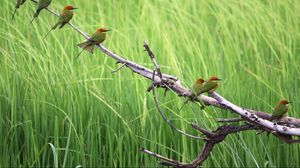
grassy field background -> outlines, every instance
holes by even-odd
[[[91,55],[85,52],[76,60],[76,56],[80,49],[75,45],[85,39],[68,26],[58,31],[53,31],[46,39],[42,38],[56,21],[56,17],[45,11],[29,26],[35,7],[34,3],[27,1],[16,14],[15,20],[11,20],[15,2],[10,0],[1,0],[0,50],[0,167],[17,166],[56,166],[63,167],[88,166],[119,167],[158,166],[157,160],[138,151],[138,147],[144,147],[158,153],[187,162],[193,160],[201,149],[203,143],[182,136],[170,129],[157,112],[151,94],[145,91],[151,82],[125,69],[114,74],[110,72],[117,67],[114,61],[99,51]],[[289,111],[289,116],[300,117],[300,76],[300,11],[300,1],[276,0],[269,1],[217,0],[208,1],[196,0],[118,0],[53,0],[51,8],[59,12],[64,5],[71,4],[78,8],[72,22],[88,34],[93,33],[97,27],[112,28],[104,45],[114,52],[149,68],[154,68],[142,46],[145,39],[155,54],[163,72],[178,76],[188,87],[198,77],[207,78],[212,75],[218,75],[222,79],[222,85],[217,91],[229,100],[241,106],[270,112],[279,99],[284,98],[294,102]],[[210,158],[203,164],[208,167],[294,167],[300,165],[300,146],[296,144],[288,145],[272,136],[262,134],[258,136],[253,131],[228,136],[225,141],[215,147]],[[189,104],[183,111],[177,112],[184,101],[171,92],[165,97],[160,89],[159,97],[163,110],[177,127],[197,135],[189,126],[189,122],[194,121],[207,128],[214,129],[218,126],[214,118],[236,116],[226,111],[210,107],[200,112],[199,106]]]

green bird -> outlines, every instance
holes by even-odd
[[[72,6],[68,5],[69,6],[65,6],[62,11],[59,17],[59,19],[57,23],[48,31],[44,38],[46,38],[49,33],[53,30],[57,28],[59,26],[60,26],[59,29],[60,29],[71,20],[73,16],[73,12],[72,10],[78,9]]]
[[[191,90],[193,95],[198,95],[198,94],[202,89],[203,85],[205,81],[203,78],[198,78],[194,83]]]
[[[14,12],[12,16],[12,19],[14,19],[14,17],[17,11],[20,7],[22,4],[23,6],[23,3],[27,0],[17,0],[17,1]]]
[[[218,85],[219,87],[219,81],[222,79],[217,78],[219,77],[213,76],[209,78],[198,91],[197,94],[197,96],[203,93],[208,92],[212,92],[217,89]]]
[[[85,50],[91,53],[93,53],[93,50],[95,45],[98,45],[104,41],[106,37],[106,32],[111,31],[108,29],[102,28],[98,28],[95,33],[92,34],[89,39],[77,45],[83,50],[77,55],[77,59],[81,53]]]
[[[189,98],[187,99],[179,110],[180,112],[181,110],[184,106],[185,105],[190,101],[195,101],[193,100],[197,99],[197,95],[199,95],[198,93],[202,91],[202,88],[205,81],[203,78],[200,78],[196,79],[196,80],[192,86],[191,93],[192,91],[192,95],[191,98]],[[199,101],[201,105],[201,109],[203,109],[205,106],[205,104],[200,98]]]
[[[206,92],[211,92],[215,90],[216,90],[219,85],[219,80],[222,80],[215,76],[211,76],[206,82],[202,79],[200,78],[194,83],[192,91],[194,97],[193,100],[197,98],[200,94],[202,94]],[[201,100],[203,99],[198,99],[201,105],[201,109],[205,108],[205,103]]]
[[[192,98],[190,98],[187,100],[185,102],[182,107],[181,107],[179,111],[183,108],[184,105],[190,101],[194,101],[199,95],[204,93],[207,92],[211,92],[215,90],[216,90],[219,85],[219,81],[222,80],[215,76],[212,76],[205,82],[206,81],[201,78],[198,78],[195,82],[192,87]],[[198,99],[201,105],[201,109],[204,109],[205,107],[205,103],[201,100],[203,99]]]
[[[202,89],[203,91],[203,85],[204,87],[205,80],[201,78],[198,78],[194,83],[192,87],[192,95],[193,99],[192,100],[196,99],[198,96],[199,94],[200,96]],[[200,103],[201,107],[201,109],[204,109],[205,107],[205,103],[201,100],[203,99],[198,99]]]
[[[286,100],[280,100],[277,104],[274,109],[270,120],[272,121],[273,120],[282,118],[287,112],[288,110],[288,106],[286,106],[290,103],[293,103]]]
[[[41,0],[38,2],[38,6],[32,20],[31,21],[31,25],[32,23],[35,19],[36,18],[37,18],[42,10],[46,8],[50,5],[52,0]]]

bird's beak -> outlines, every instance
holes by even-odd
[[[221,79],[216,79],[219,81],[221,81]]]
[[[294,103],[290,101],[287,103],[291,104]]]
[[[79,9],[77,8],[74,7],[74,8],[71,9],[74,10]]]
[[[105,29],[104,33],[105,32],[111,31],[111,29]]]

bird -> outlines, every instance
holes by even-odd
[[[93,53],[94,46],[97,45],[98,45],[104,41],[106,37],[106,32],[111,31],[110,29],[100,28],[98,28],[95,33],[92,34],[89,39],[77,45],[78,46],[83,49],[82,50],[77,56],[77,59],[81,53],[85,50],[91,53]]]
[[[196,79],[196,80],[193,85],[191,90],[192,92],[192,94],[197,95],[198,95],[199,91],[201,91],[203,85],[205,81],[203,78],[200,78]]]
[[[213,91],[216,90],[219,85],[219,81],[222,79],[220,79],[216,76],[211,76],[206,82],[204,79],[200,78],[197,79],[194,83],[192,87],[192,98],[187,99],[184,103],[182,107],[181,107],[179,111],[183,108],[183,106],[189,102],[189,101],[193,101],[201,94],[208,92],[208,93]],[[203,99],[198,99],[200,103],[201,107],[201,109],[204,109],[205,107],[205,103],[201,100]]]
[[[23,6],[23,3],[27,0],[17,0],[17,3],[16,3],[14,12],[12,16],[12,19],[14,19],[14,17],[17,11],[22,4]]]
[[[33,18],[30,23],[32,24],[32,23],[35,19],[36,18],[37,18],[42,10],[46,8],[51,4],[52,0],[41,0],[38,2],[38,6],[34,15]]]
[[[59,29],[60,29],[71,20],[73,16],[73,12],[72,10],[78,9],[70,5],[66,6],[65,6],[60,14],[58,22],[48,31],[44,38],[46,38],[49,33],[53,30],[57,28],[59,26],[60,26]]]
[[[216,90],[219,85],[219,81],[222,80],[215,76],[211,76],[206,82],[202,79],[201,78],[197,79],[193,86],[194,94],[195,94],[193,99],[195,99],[201,94],[208,92],[208,93],[213,91]],[[201,105],[201,109],[204,109],[205,107],[205,103],[201,100],[203,99],[198,99]]]
[[[198,94],[201,90],[202,92],[203,83],[204,85],[205,81],[203,78],[197,78],[193,85],[192,84],[192,88],[191,90],[192,94],[190,98],[186,99],[186,100],[179,110],[180,112],[184,106],[185,105],[190,101],[194,101],[197,97],[200,94]],[[199,101],[201,105],[201,109],[203,109],[205,106],[204,101],[203,103],[202,99],[199,99]]]
[[[204,86],[205,80],[202,78],[198,78],[194,83],[192,87],[192,101],[196,99],[199,94],[200,96],[200,92],[202,91],[203,84]],[[205,103],[201,100],[203,99],[199,99],[199,101],[201,105],[201,109],[204,109],[205,105]]]
[[[209,78],[203,85],[199,90],[197,94],[197,96],[203,93],[207,92],[209,92],[207,93],[212,92],[218,88],[220,79],[216,76],[213,76]]]
[[[281,118],[287,113],[288,109],[288,104],[291,103],[293,103],[286,100],[282,99],[284,100],[280,100],[275,107],[273,111],[272,115],[270,119],[272,121],[276,119],[280,119]]]

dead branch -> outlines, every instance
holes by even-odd
[[[140,149],[140,151],[157,158],[161,160],[162,160],[161,165],[168,166],[184,168],[194,168],[198,166],[201,166],[203,163],[208,157],[212,151],[214,146],[219,143],[223,141],[226,137],[227,135],[249,130],[255,130],[259,128],[255,125],[247,124],[240,126],[225,125],[221,126],[214,131],[211,132],[195,124],[192,124],[192,127],[197,130],[201,133],[206,136],[205,144],[202,149],[200,153],[198,155],[193,161],[189,163],[185,163],[174,160],[160,155],[150,151],[143,148]]]
[[[275,132],[281,134],[291,135],[296,136],[300,136],[300,129],[298,128],[294,128],[289,126],[285,126],[279,125],[268,120],[260,118],[254,113],[249,111],[230,102],[215,92],[213,92],[209,94],[211,95],[210,96],[216,99],[222,107],[240,115],[243,119],[256,125],[264,128],[271,131],[271,132]]]
[[[244,119],[239,117],[237,118],[217,118],[216,121],[219,122],[227,123],[230,122],[237,122],[244,121]]]
[[[162,81],[162,79],[163,77],[158,64],[153,53],[150,49],[147,43],[145,42],[144,41],[144,45],[143,45],[146,51],[147,51],[150,58],[154,65],[155,69],[155,70],[157,73],[157,74]]]

